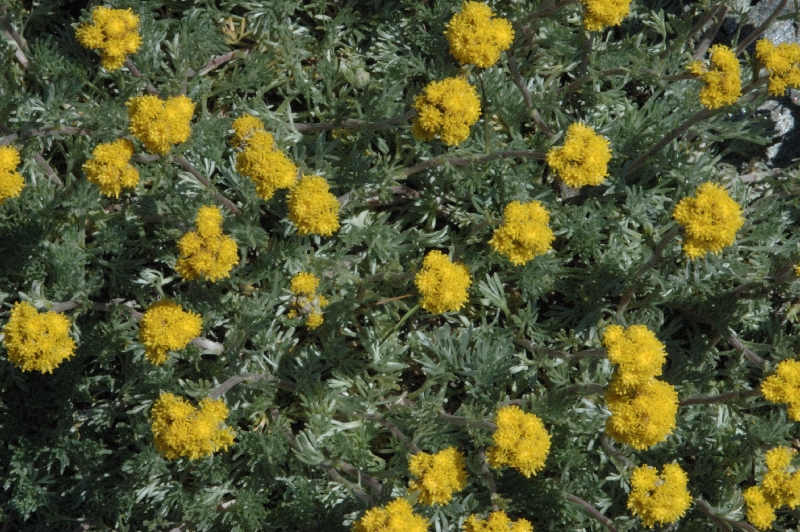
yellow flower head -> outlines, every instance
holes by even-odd
[[[136,53],[143,42],[138,33],[139,19],[138,15],[134,15],[131,9],[112,9],[98,5],[91,13],[92,23],[82,23],[76,30],[76,38],[80,44],[86,48],[101,50],[101,65],[109,71],[119,70],[125,60],[125,55]]]
[[[733,244],[738,230],[742,227],[744,220],[741,207],[731,198],[723,187],[715,183],[707,182],[699,186],[694,197],[683,198],[676,206],[672,216],[686,231],[686,238],[683,244],[684,253],[691,259],[699,258],[707,252],[718,253],[725,247]]]
[[[412,125],[412,132],[415,137],[428,142],[438,136],[449,146],[457,145],[469,137],[471,126],[476,123],[480,116],[480,101],[474,86],[470,85],[465,79],[458,77],[431,82],[423,89],[423,93],[415,98],[414,107],[418,114]]]
[[[628,498],[627,505],[634,515],[640,517],[644,526],[651,529],[656,523],[663,524],[675,522],[684,515],[690,506],[692,499],[687,489],[688,477],[678,464],[673,463],[664,465],[660,476],[656,468],[646,465],[637,467],[633,470],[631,478],[631,491]]]
[[[235,133],[231,143],[244,149],[237,154],[236,161],[236,170],[251,179],[255,185],[257,193],[262,199],[267,200],[271,198],[277,189],[290,188],[297,180],[298,169],[290,159],[276,147],[273,136],[263,130],[263,125],[260,120],[249,115],[245,115],[235,120],[233,126]]]
[[[754,526],[760,530],[765,530],[769,529],[776,518],[775,509],[767,500],[762,490],[757,486],[752,486],[743,492],[743,497],[747,507],[747,520]]]
[[[397,498],[382,507],[372,508],[366,511],[363,516],[354,523],[352,532],[426,532],[428,528],[428,522],[424,517],[414,514],[411,506],[405,499]]]
[[[605,396],[606,406],[612,412],[607,421],[605,430],[609,436],[638,450],[644,450],[664,440],[674,430],[676,423],[675,418],[678,407],[678,396],[673,386],[665,382],[653,378],[643,385],[630,389],[614,380],[608,386]]]
[[[467,266],[462,263],[453,263],[441,251],[432,250],[425,256],[421,270],[415,275],[415,283],[422,297],[420,304],[422,308],[433,314],[438,314],[461,309],[468,299],[468,290],[472,282]]]
[[[741,74],[739,62],[733,50],[725,45],[713,45],[710,49],[710,58],[711,68],[707,69],[702,61],[694,61],[687,68],[690,73],[701,78],[705,85],[699,93],[699,99],[702,104],[709,109],[714,109],[735,103],[741,94]]]
[[[4,335],[3,342],[6,348],[8,359],[15,367],[24,372],[36,370],[41,373],[50,373],[64,361],[74,356],[76,345],[69,335],[70,324],[67,318],[55,312],[38,313],[34,306],[26,302],[19,302],[14,305],[7,323],[3,330]]]
[[[183,279],[189,280],[202,277],[212,282],[228,277],[232,268],[239,262],[238,252],[236,242],[228,236],[222,233],[222,215],[218,206],[204,206],[199,209],[196,219],[196,226],[197,230],[185,233],[177,243],[180,256],[175,265],[175,269]]]
[[[551,438],[540,418],[533,414],[522,411],[518,406],[510,405],[498,409],[496,423],[498,428],[493,435],[493,444],[487,451],[487,458],[490,465],[495,468],[507,465],[516,469],[525,476],[529,478],[543,468],[551,446]]]
[[[0,206],[7,199],[19,196],[21,191],[24,187],[24,180],[16,169],[20,162],[20,154],[16,149],[10,146],[0,146]]]
[[[291,189],[287,201],[289,210],[288,219],[297,227],[299,235],[315,234],[323,236],[330,236],[341,227],[338,220],[339,201],[329,190],[329,185],[324,178],[314,175],[304,175]]]
[[[608,26],[618,26],[622,21],[630,12],[630,0],[582,0],[584,11],[583,24],[585,29],[589,31],[599,31]]]
[[[483,521],[475,515],[470,515],[464,523],[464,532],[533,532],[533,528],[530,522],[522,518],[513,523],[503,510],[493,512]]]
[[[134,152],[134,147],[132,142],[126,139],[119,139],[110,143],[101,143],[93,150],[91,159],[84,163],[83,168],[88,180],[97,185],[103,195],[118,197],[123,188],[134,188],[139,181],[139,173],[129,162]]]
[[[769,84],[768,89],[770,93],[776,96],[783,95],[787,88],[800,88],[800,43],[782,43],[776,46],[767,39],[762,39],[756,42],[756,58],[762,63],[769,73]]]
[[[761,490],[768,503],[775,508],[786,506],[792,509],[800,504],[800,471],[791,472],[790,463],[797,451],[789,447],[781,446],[772,449],[766,453],[765,461],[768,471],[764,476],[761,485]]]
[[[800,361],[786,359],[780,362],[776,368],[775,372],[764,380],[761,386],[761,390],[765,398],[770,401],[776,403],[788,403],[788,416],[795,421],[800,421]]]
[[[151,305],[143,315],[140,323],[139,340],[145,347],[145,355],[154,365],[160,365],[167,360],[168,351],[176,351],[184,348],[190,341],[201,333],[202,327],[202,319],[198,314],[184,311],[178,304],[168,300],[161,300]]]
[[[614,379],[621,386],[631,388],[645,384],[652,378],[661,375],[666,356],[665,346],[658,340],[655,334],[643,325],[633,325],[625,329],[618,325],[611,325],[606,328],[603,337],[603,343],[607,349],[607,356],[610,361],[618,366]]]
[[[425,505],[446,504],[450,502],[453,492],[459,491],[465,488],[467,478],[464,455],[454,447],[449,447],[433,455],[423,452],[416,453],[409,461],[409,471],[419,479],[412,479],[409,483],[409,490],[420,490],[420,502]]]
[[[172,146],[186,141],[191,133],[190,123],[193,115],[195,105],[185,94],[169,98],[164,102],[154,95],[142,95],[130,99],[127,104],[130,121],[129,129],[133,135],[139,139],[150,153],[165,155],[170,150]]]
[[[291,319],[295,318],[301,315],[305,316],[305,321],[306,325],[309,329],[313,329],[321,325],[324,321],[322,310],[328,305],[328,301],[323,295],[315,293],[320,281],[316,275],[308,272],[300,272],[293,277],[290,284],[290,288],[294,296],[291,298],[291,309],[287,316]]]
[[[495,231],[489,243],[496,251],[508,257],[513,265],[523,265],[537,256],[544,254],[550,249],[554,236],[548,225],[549,221],[549,212],[539,201],[532,201],[525,203],[514,201],[505,206],[503,225]]]
[[[447,24],[446,37],[450,46],[450,53],[462,64],[473,64],[482,68],[488,68],[498,61],[501,52],[509,49],[514,37],[514,32],[511,25],[505,18],[494,18],[490,7],[480,2],[466,1],[462,5],[461,10]]]
[[[233,443],[236,431],[223,424],[229,412],[222,400],[203,399],[197,409],[186,400],[170,393],[161,393],[151,409],[152,423],[151,429],[154,437],[156,449],[168,460],[186,457],[193,460],[209,456],[219,450],[225,450]]]
[[[595,186],[603,182],[608,175],[607,165],[611,158],[610,142],[603,137],[595,133],[593,129],[581,123],[573,123],[568,128],[563,146],[558,148],[553,147],[547,152],[546,160],[548,164],[568,186],[576,188],[588,185]]]

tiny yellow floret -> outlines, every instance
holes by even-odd
[[[492,512],[484,521],[475,515],[470,515],[464,523],[464,532],[533,532],[533,528],[530,522],[521,518],[514,522],[510,519],[504,511],[500,510]]]
[[[124,63],[126,55],[136,53],[142,44],[141,38],[138,32],[139,16],[133,14],[132,9],[112,9],[98,5],[91,13],[92,23],[82,23],[76,30],[76,38],[80,44],[86,48],[100,50],[102,66],[110,71],[118,70]]]
[[[739,63],[733,50],[725,45],[713,45],[710,49],[710,69],[706,68],[705,64],[700,60],[692,62],[687,68],[689,72],[698,77],[706,84],[699,92],[699,100],[707,109],[714,109],[735,103],[741,95],[741,72]]]
[[[594,186],[601,184],[608,175],[608,163],[611,159],[611,153],[610,144],[608,140],[594,132],[592,128],[580,123],[573,123],[568,127],[563,146],[550,149],[546,156],[547,163],[568,186],[575,188],[589,185]]]
[[[464,455],[454,447],[449,447],[433,455],[423,452],[416,453],[409,461],[409,470],[411,474],[417,477],[409,482],[409,490],[420,490],[420,502],[425,505],[444,504],[449,503],[454,492],[462,490],[466,487],[467,478]]]
[[[301,316],[305,316],[305,323],[308,329],[313,329],[321,325],[324,321],[322,310],[328,305],[328,301],[322,294],[315,294],[320,281],[319,277],[309,272],[300,272],[291,279],[290,285],[290,289],[293,295],[291,299],[291,309],[287,316],[291,319]]]
[[[426,141],[432,140],[438,136],[448,146],[458,145],[469,137],[471,126],[477,122],[481,114],[480,101],[476,89],[463,78],[455,77],[429,83],[423,90],[423,94],[416,96],[414,106],[418,115],[413,121],[412,132],[416,138]]]
[[[715,183],[707,182],[700,185],[697,189],[694,197],[683,198],[675,207],[672,216],[686,231],[686,237],[683,244],[684,253],[691,259],[699,258],[708,252],[719,253],[724,247],[733,245],[737,231],[745,224],[741,207],[731,198],[723,187]]]
[[[235,147],[241,147],[257,132],[264,131],[264,126],[260,119],[252,115],[243,115],[235,119],[232,124],[232,129],[234,130],[234,134],[231,140],[231,144]]]
[[[584,10],[583,23],[584,29],[591,31],[599,31],[609,26],[619,26],[624,18],[630,13],[630,4],[631,0],[582,0]]]
[[[0,146],[0,206],[7,199],[19,196],[24,186],[24,179],[16,169],[20,163],[20,156],[19,151],[10,146]]]
[[[605,330],[603,336],[603,343],[607,349],[607,358],[617,366],[614,380],[623,387],[632,388],[645,384],[652,378],[662,375],[662,367],[666,359],[665,346],[661,343],[653,332],[643,325],[633,325],[627,328],[616,325],[610,325]]]
[[[236,119],[233,124],[234,136],[231,141],[234,146],[242,148],[236,158],[236,170],[250,179],[255,185],[258,196],[265,200],[269,200],[278,189],[291,188],[297,180],[298,174],[298,168],[286,155],[277,148],[273,136],[265,131],[262,122],[249,114]]]
[[[634,515],[639,517],[646,528],[653,528],[656,523],[662,525],[675,522],[683,516],[691,505],[692,499],[687,487],[688,479],[686,474],[677,463],[663,465],[662,474],[658,474],[657,469],[648,465],[639,466],[634,469],[631,476],[631,491],[628,498],[627,505]]]
[[[605,431],[609,436],[638,450],[644,450],[664,440],[675,429],[678,406],[678,395],[672,385],[654,378],[632,389],[614,380],[608,386],[605,396],[606,406],[612,412],[606,423]]]
[[[522,411],[517,405],[509,405],[501,408],[497,411],[496,424],[498,428],[493,435],[493,444],[487,451],[487,460],[494,469],[507,465],[514,468],[527,477],[537,474],[544,466],[551,444],[551,438],[542,421],[538,416]]]
[[[783,95],[787,88],[800,89],[800,44],[794,42],[790,43],[782,43],[777,46],[767,39],[762,39],[756,42],[756,58],[762,63],[769,73],[769,82],[768,89],[771,94],[777,96]]]
[[[751,524],[760,530],[765,530],[769,529],[776,518],[775,509],[767,500],[761,488],[757,486],[752,486],[743,492],[743,497],[747,507],[746,517]]]
[[[435,314],[460,310],[468,300],[468,290],[472,282],[468,267],[462,263],[453,263],[445,254],[437,250],[432,250],[424,258],[421,270],[415,275],[415,284],[421,295],[420,306],[430,313]]]
[[[171,460],[183,457],[193,460],[209,456],[218,450],[225,450],[232,445],[235,437],[235,431],[224,424],[229,411],[222,400],[203,399],[198,408],[193,407],[187,400],[169,393],[162,393],[153,405],[151,412],[152,422],[151,429],[154,437],[156,449],[167,459]]]
[[[776,403],[788,403],[788,416],[795,421],[800,421],[800,361],[787,359],[780,362],[776,368],[774,373],[765,379],[761,385],[761,390],[765,398],[770,401]]]
[[[93,150],[91,159],[84,163],[83,168],[88,180],[98,186],[102,194],[118,198],[123,188],[134,188],[139,181],[139,172],[129,163],[134,151],[133,143],[127,139],[119,139],[113,142],[100,144]]]
[[[525,264],[535,257],[543,254],[551,249],[551,244],[555,237],[549,226],[549,212],[539,201],[532,201],[525,203],[514,201],[505,206],[503,225],[495,230],[492,239],[488,242],[497,252],[507,256],[511,263],[518,266]]]
[[[377,507],[367,510],[362,517],[353,524],[353,532],[428,532],[428,522],[424,517],[414,514],[411,506],[405,499],[397,498],[382,507]]]
[[[189,280],[202,277],[212,282],[228,277],[232,268],[239,262],[238,250],[235,240],[222,233],[222,215],[218,206],[204,206],[199,209],[196,219],[196,230],[184,234],[177,243],[180,256],[176,262],[175,268],[182,278]]]
[[[147,151],[151,153],[164,155],[175,145],[186,141],[192,132],[190,124],[193,114],[195,105],[189,98],[184,95],[168,98],[164,101],[153,95],[144,95],[131,98],[127,103],[130,122],[129,129],[133,135],[143,143]]]
[[[42,373],[51,373],[64,361],[74,356],[76,345],[69,335],[70,321],[62,315],[54,312],[38,313],[34,306],[26,302],[17,302],[12,309],[8,321],[3,330],[3,340],[7,353],[8,359],[15,367],[24,372],[35,371]]]
[[[202,328],[202,319],[199,314],[184,311],[178,304],[168,300],[161,300],[151,305],[144,313],[140,322],[139,340],[145,347],[145,356],[155,365],[163,364],[167,360],[169,351],[177,351],[184,348],[194,338],[200,335]]]
[[[314,175],[304,175],[290,190],[287,200],[289,211],[288,218],[297,228],[300,235],[316,234],[322,236],[330,236],[340,228],[338,217],[339,203],[336,197],[331,193],[328,182],[322,177]]]
[[[450,47],[450,53],[462,64],[472,64],[482,68],[488,68],[497,62],[501,53],[509,48],[514,38],[514,32],[511,25],[505,18],[495,18],[489,6],[480,2],[466,1],[462,4],[460,13],[455,14],[447,24],[445,34]]]

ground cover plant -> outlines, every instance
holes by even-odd
[[[13,0],[0,8],[0,336],[1,530],[352,530],[359,531],[754,530],[797,530],[800,501],[800,361],[800,185],[797,167],[767,168],[762,155],[774,134],[759,104],[800,85],[800,46],[770,43],[759,36],[783,11],[785,0],[762,25],[748,24],[748,2],[612,1],[326,0],[35,2]]]

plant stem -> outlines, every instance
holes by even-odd
[[[637,287],[638,282],[649,269],[656,265],[662,256],[665,249],[669,242],[679,234],[681,230],[681,226],[675,226],[663,236],[654,249],[651,258],[641,266],[633,276],[631,285],[622,295],[617,310],[617,314],[621,315],[627,307],[631,300]]]
[[[556,390],[558,392],[563,393],[568,395],[576,392],[588,395],[601,394],[605,393],[605,388],[601,385],[594,383],[578,383]]]
[[[533,108],[532,95],[521,75],[513,54],[511,48],[506,52],[507,64],[512,75],[515,84],[522,94],[525,104],[530,116],[542,132],[551,139],[555,134],[544,121],[536,109]]]
[[[453,415],[440,412],[438,415],[440,419],[444,420],[448,423],[459,426],[464,426],[479,429],[493,431],[497,431],[497,425],[493,423],[484,421],[474,421],[462,416]]]
[[[701,405],[722,403],[740,398],[756,397],[761,395],[761,390],[742,390],[710,396],[700,396],[687,398],[679,403],[680,408],[681,407],[692,405]]]
[[[571,363],[579,361],[585,358],[604,358],[608,352],[604,349],[592,349],[580,351],[573,354],[569,354],[563,351],[541,346],[523,338],[518,338],[514,340],[515,344],[525,348],[532,352],[540,352],[552,357],[559,358]]]
[[[612,532],[617,532],[615,527],[612,524],[612,520],[608,518],[586,501],[570,493],[568,493],[566,497],[568,501],[572,502],[580,506],[591,516]]]
[[[764,32],[781,13],[787,5],[788,0],[780,0],[772,13],[755,29],[741,42],[737,46],[734,53],[738,56],[753,42]]]
[[[41,166],[52,182],[59,186],[63,186],[63,183],[57,174],[44,158],[42,155],[37,153],[33,155],[34,160]]]
[[[489,491],[493,511],[497,511],[500,509],[498,503],[499,497],[493,475],[488,464],[485,450],[481,449],[478,453],[479,460],[481,461],[481,473],[487,484]]]
[[[417,454],[421,452],[417,445],[403,434],[396,425],[395,425],[381,416],[376,414],[356,414],[361,418],[376,422],[387,428],[398,440],[402,442],[405,447],[414,454]]]
[[[620,451],[614,447],[612,443],[604,433],[601,437],[601,443],[603,447],[609,454],[611,456],[620,462],[622,462],[624,466],[629,467],[634,467],[635,463],[626,456]]]
[[[204,185],[209,188],[216,199],[230,211],[235,215],[239,214],[240,210],[234,203],[216,190],[207,178],[200,173],[191,163],[181,156],[172,156],[171,158],[197,179]]]
[[[275,382],[276,387],[292,392],[296,391],[297,385],[280,379],[270,374],[253,374],[241,374],[230,377],[222,383],[209,392],[208,397],[212,399],[218,399],[228,391],[240,383],[247,382],[257,382],[265,379],[270,382]]]
[[[724,530],[728,530],[730,526],[745,532],[760,532],[754,527],[747,523],[726,518],[717,514],[705,500],[701,497],[696,497],[695,502],[698,509],[699,509],[714,521]]]
[[[730,330],[730,334],[727,339],[735,349],[744,355],[750,362],[764,370],[766,370],[768,366],[767,362],[743,344],[738,338],[732,330]]]
[[[725,17],[729,9],[729,6],[723,6],[718,15],[714,24],[705,35],[692,56],[696,60],[701,59],[705,54],[719,31],[719,30],[724,22]]]
[[[446,163],[456,166],[467,166],[473,164],[480,164],[500,159],[513,158],[524,158],[542,160],[546,159],[546,154],[530,150],[508,150],[494,153],[475,158],[439,157],[429,159],[412,167],[407,168],[402,172],[404,176],[409,176],[423,171],[430,168]]]
[[[250,49],[243,49],[239,50],[235,50],[215,57],[210,60],[202,67],[197,72],[192,69],[189,69],[186,74],[186,78],[189,79],[195,76],[202,76],[238,57],[245,57],[250,53]]]
[[[378,130],[391,128],[404,123],[417,116],[417,110],[411,109],[403,114],[393,118],[375,122],[369,122],[358,119],[348,119],[340,121],[326,122],[315,124],[294,123],[294,129],[301,133],[309,133],[333,130],[338,129],[361,130]]]

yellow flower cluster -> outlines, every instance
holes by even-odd
[[[322,309],[328,305],[328,301],[323,295],[315,293],[320,281],[316,275],[306,272],[301,272],[292,277],[291,284],[291,290],[294,295],[291,301],[292,308],[288,314],[288,318],[292,319],[304,314],[306,326],[312,330],[322,324],[324,320],[322,312]]]
[[[710,49],[710,60],[711,68],[707,69],[703,62],[699,60],[691,63],[687,68],[690,73],[701,78],[705,85],[699,92],[699,102],[709,109],[714,109],[735,103],[741,94],[741,74],[739,62],[733,50],[725,45],[713,45]]]
[[[742,227],[744,220],[741,207],[731,198],[723,187],[715,183],[707,182],[702,184],[697,188],[695,196],[683,198],[675,207],[672,216],[686,231],[686,238],[683,244],[684,253],[692,260],[702,256],[707,252],[718,253],[725,247],[733,244],[737,231]]]
[[[544,254],[550,249],[554,236],[548,225],[549,221],[549,212],[539,201],[532,201],[525,203],[514,201],[506,206],[504,212],[504,222],[502,226],[495,230],[492,239],[488,242],[496,251],[508,257],[513,265],[523,265],[537,256]]]
[[[151,410],[152,422],[151,429],[154,437],[156,449],[168,460],[186,457],[193,460],[209,456],[216,451],[226,449],[234,443],[235,431],[224,424],[229,411],[222,400],[214,400],[207,398],[201,401],[199,408],[195,408],[187,400],[169,393],[161,393]]]
[[[233,239],[222,233],[222,215],[218,206],[203,206],[198,211],[196,219],[196,231],[187,232],[180,239],[177,244],[180,256],[175,265],[175,269],[183,279],[189,280],[201,277],[213,282],[230,275],[230,271],[239,261],[237,246]]]
[[[232,145],[243,149],[236,156],[236,170],[251,179],[255,185],[258,196],[265,200],[269,200],[278,189],[289,188],[297,181],[298,168],[284,153],[277,149],[273,136],[264,130],[264,126],[260,120],[250,115],[244,115],[233,121],[234,136],[232,140]]]
[[[134,15],[131,9],[112,9],[98,5],[91,13],[92,23],[82,23],[76,30],[76,38],[81,45],[89,49],[97,49],[101,51],[101,65],[111,72],[120,68],[125,60],[125,55],[136,53],[142,44],[141,38],[138,33],[139,19],[138,15]]]
[[[493,444],[487,451],[487,458],[490,465],[495,468],[507,465],[516,469],[525,476],[529,478],[543,468],[551,446],[551,438],[540,418],[533,414],[522,411],[518,406],[510,405],[498,409],[496,423],[498,428],[493,435]]]
[[[54,312],[38,313],[34,306],[26,302],[17,302],[11,311],[9,320],[3,330],[4,335],[3,342],[6,348],[9,361],[21,371],[37,371],[41,373],[50,373],[64,361],[74,356],[76,345],[69,335],[70,324],[67,318]]]
[[[148,152],[164,155],[175,145],[187,140],[191,133],[190,123],[193,115],[195,104],[185,95],[167,98],[166,102],[153,95],[142,95],[130,99],[127,104],[130,121],[129,129],[133,135],[143,143]]]
[[[465,488],[467,478],[464,455],[454,447],[449,447],[433,455],[423,452],[416,453],[409,461],[409,471],[419,479],[412,479],[409,483],[409,490],[420,490],[420,502],[425,505],[446,504],[450,502],[453,492],[459,491]]]
[[[678,395],[673,386],[665,382],[652,378],[645,384],[632,388],[621,385],[614,380],[608,386],[605,396],[606,407],[612,412],[607,421],[605,431],[609,436],[638,450],[646,449],[664,440],[675,429],[678,406]]]
[[[184,348],[194,338],[200,335],[202,328],[202,319],[198,314],[184,311],[180,305],[168,300],[161,300],[151,305],[143,315],[140,323],[139,340],[145,347],[145,356],[155,365],[163,364],[167,359],[168,351],[176,351]]]
[[[624,387],[630,388],[645,384],[652,378],[661,375],[666,356],[665,346],[661,343],[653,332],[643,325],[633,325],[625,329],[618,325],[610,325],[604,330],[603,343],[607,349],[607,358],[617,366],[613,381]]]
[[[505,18],[495,18],[489,6],[480,2],[466,1],[462,5],[461,10],[446,24],[447,28],[445,34],[450,47],[450,53],[462,64],[472,64],[482,68],[488,68],[497,62],[501,53],[509,48],[514,38],[514,32],[511,25]]]
[[[776,46],[767,39],[762,39],[756,42],[756,58],[762,63],[769,73],[769,82],[768,89],[770,93],[776,96],[783,95],[787,88],[800,88],[800,43],[782,43]]]
[[[628,498],[627,505],[634,515],[639,517],[645,527],[651,528],[657,523],[662,525],[676,521],[683,516],[691,505],[692,498],[687,488],[688,478],[686,474],[678,464],[673,463],[664,465],[660,476],[656,468],[646,465],[637,467],[633,470],[631,478],[631,491]]]
[[[468,298],[468,290],[472,282],[468,267],[462,263],[453,263],[445,254],[437,250],[432,250],[424,258],[421,270],[415,275],[415,284],[422,297],[420,307],[433,314],[437,314],[462,309]]]
[[[414,107],[418,114],[412,124],[412,133],[420,140],[429,141],[439,136],[442,141],[449,146],[457,145],[469,137],[471,126],[477,122],[481,114],[480,101],[475,88],[462,78],[457,77],[431,82],[423,89],[423,93],[415,98]]]
[[[583,25],[586,30],[591,31],[599,31],[608,26],[618,26],[622,21],[630,12],[630,0],[582,0],[584,10]]]
[[[385,507],[372,508],[366,511],[364,515],[354,523],[353,532],[426,532],[428,528],[427,520],[421,516],[414,514],[411,506],[405,499],[397,498],[385,505]]]
[[[780,362],[776,368],[775,372],[764,380],[761,385],[761,390],[765,398],[770,401],[776,403],[788,403],[788,416],[795,421],[800,421],[800,361],[786,359]]]
[[[330,236],[341,227],[338,220],[339,201],[330,191],[328,183],[324,178],[314,175],[304,175],[291,189],[287,200],[289,212],[288,219],[297,227],[299,235],[315,234],[323,236]]]
[[[747,508],[747,518],[749,522],[761,530],[769,529],[776,517],[774,511],[783,506],[788,506],[791,510],[800,505],[800,471],[790,472],[790,463],[797,451],[791,448],[782,446],[770,450],[766,454],[765,460],[768,471],[764,476],[760,486],[753,486],[747,489],[743,494]]]
[[[7,199],[19,196],[21,191],[24,187],[24,181],[22,177],[16,169],[20,162],[20,154],[16,149],[10,146],[0,146],[0,205]]]
[[[134,188],[139,181],[139,173],[129,162],[134,152],[134,147],[132,141],[125,139],[119,139],[110,143],[101,143],[93,150],[91,159],[84,163],[83,168],[88,180],[97,185],[101,192],[108,196],[118,197],[123,188]]]
[[[530,522],[522,518],[513,523],[503,510],[493,512],[483,521],[475,515],[470,515],[464,523],[464,532],[533,532],[533,528]]]
[[[546,155],[546,160],[548,164],[568,186],[575,188],[589,185],[596,186],[603,182],[608,175],[607,165],[611,158],[610,142],[603,137],[595,133],[593,129],[581,123],[573,123],[568,128],[563,146],[559,148],[551,148]]]

